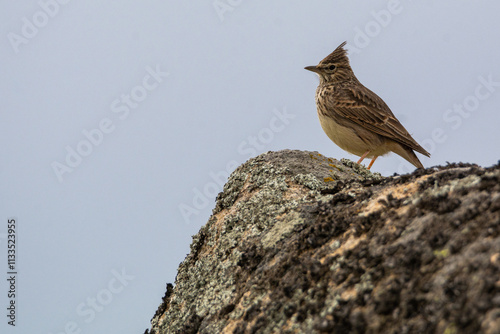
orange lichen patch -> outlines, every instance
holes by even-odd
[[[336,165],[332,163],[327,164],[331,167],[333,167],[337,169],[337,170],[342,172],[342,170]]]
[[[215,217],[218,221],[220,217],[224,217],[229,213],[231,213],[235,211],[236,204],[241,201],[247,200],[254,195],[254,193],[258,191],[259,190],[247,191],[250,186],[251,182],[249,182],[249,175],[247,175],[246,179],[238,195],[238,196],[233,204],[229,209],[225,208],[218,212],[215,216]]]
[[[259,306],[263,308],[266,308],[267,305],[270,304],[271,300],[269,296],[269,294],[266,294],[260,301]],[[259,319],[259,317],[254,317],[253,321],[247,322],[247,328],[251,328],[255,327],[256,323]],[[253,298],[254,303],[257,299],[258,300],[258,296],[256,299],[255,295]],[[232,333],[234,332],[229,332]]]
[[[500,265],[500,253],[497,253],[493,254],[490,258],[490,260],[491,264],[496,265]]]
[[[300,329],[296,328],[294,330],[293,326],[296,326],[296,320],[293,318],[296,316],[291,316],[293,317],[288,318],[285,323],[280,330],[283,332],[294,334],[299,334],[301,333]],[[327,315],[327,317],[332,317],[329,315]]]
[[[351,299],[356,298],[357,292],[355,287],[354,286],[342,292],[341,297],[344,301],[350,300]]]
[[[278,262],[278,258],[276,257],[275,257],[274,258],[270,260],[269,264],[266,266],[270,267],[274,267]]]
[[[235,311],[243,311],[248,307],[244,305],[243,305],[246,301],[250,301],[253,299],[251,291],[248,291],[243,294],[239,300],[238,304],[235,307]],[[222,331],[223,334],[227,333],[228,334],[232,334],[240,323],[242,321],[228,321],[227,324]]]
[[[230,215],[234,214],[238,209],[238,203],[249,199],[257,193],[259,189],[248,190],[250,186],[249,175],[248,175],[244,184],[241,189],[238,197],[235,201],[231,207],[223,209],[211,217],[215,218],[215,222],[209,227],[216,230],[215,240],[219,240],[223,229],[225,225],[225,218]],[[210,247],[208,243],[204,243],[199,251],[199,254],[204,254],[211,253],[211,251],[219,246],[215,244]]]
[[[159,318],[158,320],[159,324],[163,324],[166,320],[168,312],[168,309],[166,309],[164,313],[163,311],[163,313]]]
[[[394,199],[400,199],[412,196],[418,191],[419,183],[426,180],[430,175],[425,175],[418,179],[414,182],[407,184],[396,185],[391,187],[388,187],[379,192],[376,197],[372,197],[373,199],[369,201],[367,205],[361,210],[360,214],[366,216],[372,213],[376,212],[385,208],[385,207],[381,202],[385,201],[390,194]]]
[[[359,237],[352,236],[352,231],[348,231],[343,234],[345,235],[351,234],[345,242],[343,243],[331,253],[327,255],[320,259],[320,263],[324,264],[327,260],[338,255],[343,255],[346,251],[354,249],[358,246],[360,242],[366,240],[366,234]],[[318,252],[323,250],[326,248],[335,248],[332,244],[342,239],[343,237],[333,239],[327,244],[326,244],[318,250]]]
[[[335,179],[331,177],[326,177],[325,179],[324,177],[324,182],[331,182],[335,181]]]
[[[360,242],[366,240],[366,235],[363,235],[359,237],[354,237],[356,236],[351,235],[341,246],[332,253],[333,256],[337,255],[341,255],[347,251],[356,248]],[[349,234],[349,231],[345,232]]]
[[[222,330],[222,334],[231,334],[235,332],[240,321],[231,321],[231,320],[227,322],[225,327]]]
[[[410,207],[406,205],[407,206],[401,206],[400,208],[396,209],[396,214],[399,216],[401,216],[405,214],[409,211]]]
[[[242,323],[244,324],[246,328],[252,328],[255,324],[259,317],[254,317],[256,318],[249,322],[239,320],[233,321],[229,320],[226,324],[222,331],[222,334],[230,334],[234,333],[238,326]],[[252,293],[249,291],[244,294],[240,300],[240,302],[236,305],[235,310],[242,311],[248,309],[248,305],[245,306],[241,304],[247,300],[255,301],[255,296],[252,296]],[[266,305],[270,303],[270,298],[266,295],[261,301],[260,305]]]
[[[301,199],[304,195],[304,186],[291,181],[287,179],[286,181],[288,188],[284,194],[284,199],[297,199],[295,200]]]

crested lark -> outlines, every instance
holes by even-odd
[[[416,142],[394,115],[384,101],[378,96],[359,82],[351,69],[344,42],[316,66],[309,66],[304,68],[319,74],[320,82],[315,95],[318,115],[322,128],[331,140],[344,150],[361,157],[357,163],[361,163],[365,157],[372,158],[368,168],[370,169],[377,157],[392,152],[396,153],[418,168],[424,168],[414,152],[414,150],[430,158],[429,153]]]

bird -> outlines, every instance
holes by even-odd
[[[330,54],[315,66],[308,66],[304,69],[317,73],[320,81],[316,91],[315,98],[319,120],[322,128],[329,138],[337,145],[344,150],[361,158],[356,162],[360,164],[366,158],[372,159],[368,167],[369,170],[377,158],[392,152],[397,154],[405,159],[417,168],[424,168],[414,151],[430,157],[430,153],[417,143],[394,115],[386,103],[376,94],[361,84],[355,75],[351,67],[345,46],[347,42],[343,42]]]

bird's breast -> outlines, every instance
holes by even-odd
[[[367,150],[367,146],[365,142],[363,142],[352,128],[343,126],[333,120],[332,118],[325,115],[324,116],[318,107],[318,115],[321,126],[323,130],[332,141],[341,148],[346,151],[353,154],[360,156]]]

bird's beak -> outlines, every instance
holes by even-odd
[[[306,67],[305,68],[305,69],[313,72],[319,73],[319,69],[315,66],[308,66]]]

